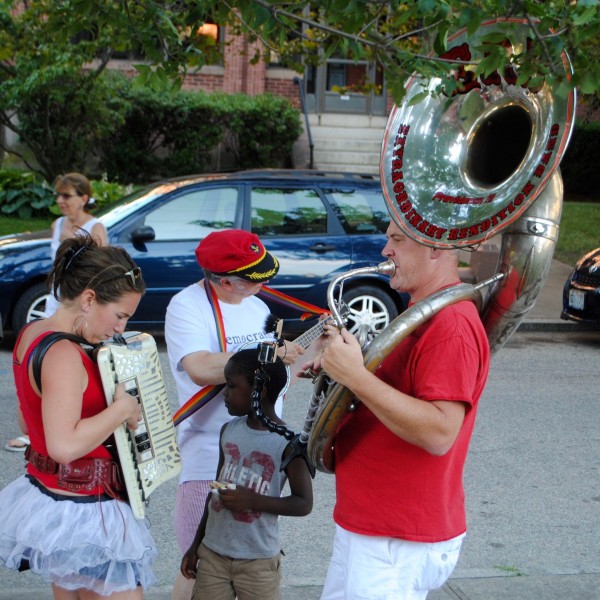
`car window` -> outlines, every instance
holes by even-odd
[[[151,226],[155,232],[155,241],[161,241],[185,239],[202,239],[212,231],[233,228],[237,207],[238,189],[234,187],[220,187],[208,189],[198,189],[177,197],[148,214],[145,220],[145,225]]]
[[[257,187],[251,190],[251,230],[261,237],[265,236],[303,234],[325,234],[327,230],[327,212],[322,200],[316,191],[311,189],[261,188]]]
[[[347,234],[385,233],[390,219],[385,203],[382,191],[374,189],[357,189],[348,191],[332,190],[328,192],[328,197]]]

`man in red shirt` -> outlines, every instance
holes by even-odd
[[[329,338],[319,363],[331,378],[351,390],[360,402],[357,409],[345,417],[336,432],[335,445],[336,504],[334,511],[336,530],[333,553],[321,600],[382,599],[413,600],[426,598],[428,591],[442,586],[455,567],[466,528],[462,475],[477,408],[488,375],[490,355],[489,343],[474,302],[465,300],[445,307],[398,344],[373,374],[364,367],[362,351],[356,339],[345,329],[339,332],[331,326],[327,332]],[[431,248],[417,243],[392,222],[387,231],[387,242],[381,254],[393,261],[396,267],[389,284],[393,289],[410,294],[412,304],[433,293],[459,283],[458,250]]]

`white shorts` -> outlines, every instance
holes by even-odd
[[[432,543],[426,543],[407,541],[395,538],[362,535],[350,532],[336,525],[332,556],[322,594],[320,600],[424,600],[430,590],[441,587],[451,574],[458,560],[464,534],[447,541]]]

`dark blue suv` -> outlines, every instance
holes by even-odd
[[[378,177],[370,175],[288,170],[265,170],[194,176],[156,183],[126,197],[99,216],[107,228],[110,243],[124,247],[142,269],[148,289],[129,325],[131,329],[160,332],[163,328],[166,308],[173,294],[202,277],[194,252],[199,240],[215,229],[238,228],[254,231],[280,262],[280,272],[268,285],[298,299],[326,308],[326,290],[332,278],[351,269],[375,265],[383,261],[381,253],[389,220]],[[25,323],[43,313],[46,292],[45,279],[51,265],[49,248],[50,231],[0,237],[0,310],[7,328],[18,332]],[[380,331],[406,307],[407,298],[389,289],[388,277],[371,274],[345,281],[343,299],[349,309],[349,329],[355,330],[366,321]],[[284,332],[299,332],[307,327],[296,311],[272,304],[273,313],[284,319]]]

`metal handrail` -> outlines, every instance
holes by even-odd
[[[303,80],[299,77],[295,76],[293,80],[294,83],[299,86],[302,111],[304,115],[306,131],[308,139],[309,145],[309,169],[314,169],[313,152],[314,146],[313,142],[312,137],[306,104],[305,92],[303,84]]]

